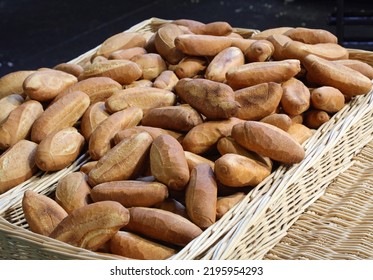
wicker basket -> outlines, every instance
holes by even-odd
[[[244,200],[233,208],[218,221],[171,258],[172,259],[260,259],[284,237],[291,226],[305,210],[309,206],[323,194],[326,188],[334,178],[353,164],[352,158],[369,142],[373,139],[373,91],[363,96],[356,97],[327,123],[323,125],[305,145],[306,157],[300,164],[290,166],[282,165],[264,181],[247,195]],[[84,155],[71,166],[59,172],[48,174],[39,174],[8,192],[0,196],[0,249],[2,253],[0,258],[7,259],[111,259],[111,257],[71,246],[53,239],[36,234],[29,231],[21,209],[21,201],[25,189],[31,189],[44,194],[50,194],[54,191],[57,181],[67,173],[77,170],[88,159],[88,155]],[[161,24],[167,21],[153,18],[132,27],[129,31],[144,32],[152,32]],[[356,50],[350,50],[350,55],[373,65],[373,53]],[[79,57],[71,62],[83,64],[95,52],[96,48]],[[242,34],[249,36],[258,31],[249,29],[236,29]]]

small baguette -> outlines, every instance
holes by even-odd
[[[112,142],[117,132],[126,128],[133,127],[139,123],[143,116],[142,110],[137,107],[133,107],[116,112],[111,115],[101,122],[94,130],[91,134],[89,141],[88,149],[90,155],[93,160],[97,160],[101,158],[104,154],[110,150],[112,146]]]
[[[60,179],[56,187],[55,194],[55,201],[69,214],[75,210],[91,203],[91,196],[90,198],[91,189],[87,182],[87,176],[82,172],[72,172]]]
[[[122,181],[117,181],[102,183],[94,187],[91,192],[91,196],[93,201],[95,202],[107,200],[116,201],[120,203],[125,207],[149,207],[161,202],[165,200],[168,196],[168,191],[167,186],[161,183],[157,182],[147,182],[131,180],[126,180]]]
[[[234,89],[238,89],[251,86],[262,83],[271,82],[281,83],[286,81],[293,77],[300,72],[301,68],[300,65],[300,61],[296,59],[287,59],[280,61],[256,62],[245,64],[239,67],[234,68],[228,71],[226,75],[227,83]]]
[[[38,168],[44,171],[57,171],[67,167],[76,160],[82,150],[83,146],[85,143],[84,137],[78,132],[76,128],[72,127],[68,127],[52,133],[48,134],[39,144],[36,153],[35,158],[36,164]]]
[[[194,223],[202,229],[205,229],[215,223],[216,219],[217,188],[217,184],[214,173],[209,164],[204,163],[196,166],[192,171],[190,176],[190,180],[186,188],[185,193],[185,200],[186,210],[188,215],[193,223]]]
[[[43,107],[39,101],[33,100],[29,100],[20,105],[11,112],[8,117],[0,126],[0,149],[6,149],[15,144],[22,139],[28,139],[31,132],[32,126],[37,118],[44,112]]]
[[[134,207],[129,209],[131,218],[129,223],[123,228],[126,230],[143,235],[147,237],[166,242],[167,243],[182,246],[184,246],[202,233],[202,230],[192,222],[181,216],[168,211],[159,209],[142,207]]]
[[[142,168],[146,158],[147,158],[150,146],[153,141],[152,137],[147,132],[143,132],[128,138],[124,139],[119,143],[103,155],[98,161],[95,167],[88,173],[88,181],[91,186],[94,186],[105,182],[132,179]]]
[[[45,195],[36,193],[36,192],[27,189],[24,193],[22,200],[22,209],[26,220],[29,226],[29,228],[32,232],[47,236],[51,233],[62,220],[68,216],[68,213],[54,200]]]
[[[103,201],[90,204],[75,210],[59,223],[49,236],[50,237],[77,247],[79,247],[94,251],[98,249],[108,241],[124,226],[129,222],[129,211],[119,203],[112,201]]]
[[[176,106],[168,106],[160,108],[155,108],[148,111],[141,121],[142,125],[156,127],[173,130],[180,131],[188,131],[197,125],[203,122],[201,115],[197,111],[187,104]]]
[[[30,178],[35,174],[38,169],[35,163],[35,158],[36,150],[38,145],[36,143],[26,140],[21,140],[8,149],[0,157],[0,195],[11,189]]]
[[[110,248],[112,253],[122,256],[133,259],[148,260],[161,260],[169,258],[177,252],[175,249],[166,246],[145,238],[133,233],[122,231],[120,231],[112,237],[110,241]]]
[[[251,121],[247,121],[236,125],[232,128],[232,136],[237,143],[248,149],[264,156],[267,156],[274,160],[284,163],[299,163],[305,156],[305,152],[301,145],[292,138],[289,134],[278,128],[272,125],[260,122]]]
[[[17,94],[24,95],[24,91],[23,86],[24,81],[27,77],[35,72],[36,71],[30,71],[23,70],[19,71],[15,71],[5,75],[0,78],[0,98],[2,98],[12,94]]]
[[[88,142],[92,133],[97,127],[97,126],[109,117],[110,115],[106,110],[105,104],[102,100],[101,102],[97,102],[91,105],[90,106],[83,115],[81,119],[80,130],[81,128],[81,133]]]
[[[52,104],[37,118],[32,127],[31,134],[31,140],[37,143],[39,143],[50,133],[60,130],[64,128],[73,126],[82,116],[86,110],[89,106],[90,102],[88,95],[82,92],[73,92],[61,98]]]
[[[151,146],[150,153],[150,166],[152,175],[159,181],[163,183],[173,190],[183,190],[186,186],[189,180],[190,175],[188,165],[185,157],[183,148],[179,142],[176,139],[169,135],[164,134],[159,136],[155,138]]]

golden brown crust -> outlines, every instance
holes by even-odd
[[[136,234],[124,231],[120,231],[112,237],[110,241],[110,247],[112,252],[119,255],[134,259],[149,260],[161,260],[169,258],[177,252],[176,250],[142,237]]]
[[[157,182],[148,182],[129,180],[124,180],[120,181],[117,181],[102,183],[94,187],[91,192],[91,196],[94,202],[107,200],[116,201],[120,203],[126,207],[138,207],[136,206],[147,207],[154,206],[154,205],[163,201],[168,197],[168,191],[167,186],[161,183]]]
[[[34,123],[31,132],[31,140],[37,143],[39,143],[50,133],[60,130],[64,128],[73,126],[82,116],[88,107],[90,102],[88,95],[82,92],[73,92],[63,97],[52,104],[48,107]]]
[[[89,145],[88,149],[90,155],[93,160],[97,160],[101,158],[112,146],[112,142],[116,133],[123,129],[135,126],[139,123],[143,116],[142,110],[137,107],[133,107],[116,112],[111,115],[100,123],[91,134],[89,141]]]
[[[43,112],[43,106],[37,101],[33,100],[29,100],[20,105],[11,112],[8,117],[0,126],[0,149],[6,149],[15,144],[22,139],[28,139],[30,135],[32,126],[35,121]]]
[[[167,185],[170,189],[177,190],[183,190],[186,186],[189,180],[190,175],[188,165],[185,157],[183,148],[179,142],[176,139],[169,135],[159,135],[153,142],[150,151],[150,166],[152,175],[159,181]]]
[[[124,228],[129,231],[172,244],[184,246],[202,233],[202,230],[192,222],[181,216],[168,211],[153,208],[139,207],[134,207],[129,209],[131,218],[129,223]]]
[[[280,103],[281,98],[283,94],[282,88],[280,84],[276,83],[268,82],[270,83],[263,83],[235,91],[235,99],[239,104],[239,108],[236,116],[241,119],[246,120],[259,120],[269,115],[274,112]]]
[[[217,188],[217,184],[214,173],[210,165],[203,163],[204,164],[199,164],[191,171],[190,180],[186,188],[185,193],[185,202],[187,213],[193,223],[194,223],[202,229],[205,229],[215,223],[216,219]]]
[[[102,100],[102,102],[97,102],[91,105],[90,106],[83,115],[81,119],[81,123],[80,126],[81,132],[85,139],[88,141],[92,133],[97,127],[97,126],[109,117],[110,115],[106,110],[105,104]]]
[[[48,236],[64,218],[68,216],[68,214],[57,202],[45,195],[36,193],[36,192],[30,190],[26,190],[23,196],[22,203],[22,207],[25,218],[28,224],[31,231],[45,236]]]
[[[235,125],[232,129],[232,136],[237,143],[248,149],[264,156],[267,156],[274,160],[284,163],[298,163],[304,158],[305,154],[304,150],[289,134],[278,128],[272,125],[260,122],[251,121],[247,121],[243,123]]]
[[[24,98],[19,94],[11,94],[0,99],[0,124],[4,122],[8,117],[11,112],[20,105],[24,102]]]
[[[69,165],[76,160],[82,150],[85,143],[84,137],[78,132],[76,128],[72,127],[68,127],[55,132],[49,134],[39,143],[36,154],[35,160],[38,168],[44,171],[56,171],[61,170]]]
[[[36,71],[15,71],[1,77],[0,80],[0,98],[13,94],[19,94],[23,95],[24,92],[23,87],[23,83],[26,78],[30,75],[34,73]]]
[[[91,203],[90,192],[91,194],[91,189],[87,182],[87,176],[82,172],[72,172],[60,179],[57,185],[55,192],[55,199],[58,204],[68,213],[72,212],[76,209],[80,208]]]
[[[153,139],[147,132],[143,132],[124,139],[103,155],[92,170],[88,173],[88,181],[91,186],[94,186],[98,184],[111,181],[115,181],[131,179],[144,167],[144,163],[147,157]]]
[[[37,171],[37,167],[35,163],[35,156],[37,147],[36,143],[26,140],[21,140],[8,149],[0,157],[0,194],[4,193],[9,190],[21,183],[32,177],[35,172]]]
[[[282,84],[283,93],[281,100],[281,105],[283,109],[287,114],[294,115],[299,115],[309,109],[310,105],[310,91],[299,79],[292,78]]]
[[[129,211],[119,203],[111,201],[103,201],[90,204],[75,210],[59,223],[57,227],[52,231],[49,237],[62,241],[74,246],[83,248],[94,251],[101,247],[104,244],[119,231],[119,229],[126,225],[129,220]]]
[[[75,76],[65,72],[58,70],[49,69],[42,71],[37,71],[29,76],[24,80],[23,87],[25,93],[32,99],[40,101],[49,101],[53,99],[60,93],[70,86],[74,84],[78,81]]]

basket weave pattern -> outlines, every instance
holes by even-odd
[[[286,235],[288,230],[305,210],[325,192],[327,186],[342,172],[353,164],[352,158],[368,143],[373,139],[373,91],[366,95],[356,97],[327,123],[322,126],[305,144],[306,158],[299,164],[290,166],[282,165],[263,182],[246,196],[244,200],[233,208],[217,222],[170,259],[262,259]],[[78,169],[88,159],[88,155],[84,155],[67,169],[52,174],[39,174],[0,197],[0,258],[7,259],[110,259],[110,257],[74,247],[59,241],[33,233],[29,231],[21,209],[21,202],[24,190],[29,189],[48,195],[52,194],[59,179],[65,175]],[[129,31],[144,32],[154,31],[165,20],[151,19],[132,27]],[[357,50],[350,50],[351,54],[360,59],[373,65],[373,54],[369,52],[361,52]],[[83,63],[95,52],[96,48],[72,61],[76,63]],[[240,32],[247,34],[255,33],[255,30],[236,29]]]

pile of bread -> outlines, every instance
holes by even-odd
[[[192,20],[175,20],[159,26],[155,32],[124,32],[108,38],[90,58],[79,64],[63,63],[52,68],[13,72],[0,79],[0,195],[33,176],[37,171],[54,172],[68,167],[83,153],[89,153],[90,160],[76,172],[72,172],[59,181],[53,194],[47,196],[28,190],[24,194],[22,206],[30,230],[88,250],[135,259],[167,259],[213,224],[238,202],[244,199],[246,193],[266,179],[279,164],[298,164],[306,155],[302,144],[354,96],[368,93],[372,88],[373,68],[364,62],[350,59],[348,50],[338,44],[336,36],[325,30],[285,27],[269,29],[245,38],[226,22],[203,23]]]

